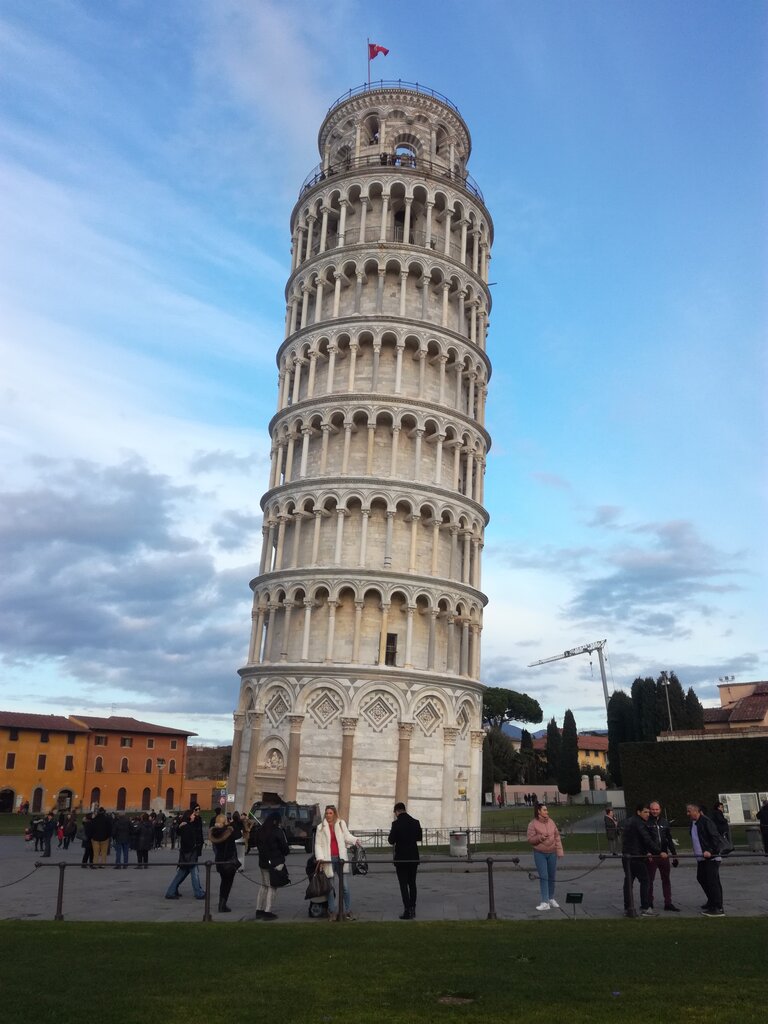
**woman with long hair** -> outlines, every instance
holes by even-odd
[[[324,819],[316,830],[314,851],[319,871],[323,870],[327,877],[340,879],[340,885],[343,890],[343,909],[337,913],[337,894],[332,886],[328,896],[328,912],[329,920],[338,920],[343,912],[344,919],[353,920],[351,912],[351,895],[349,885],[349,877],[350,869],[347,852],[348,847],[361,845],[360,840],[349,832],[346,822],[340,818],[335,805],[326,805]]]
[[[563,856],[563,848],[559,831],[554,822],[549,817],[547,805],[536,802],[534,816],[529,825],[527,831],[527,841],[533,848],[535,866],[539,876],[541,901],[535,908],[539,911],[546,911],[550,909],[559,909],[559,905],[554,898],[557,862],[558,858]]]
[[[262,881],[257,898],[256,920],[274,920],[277,916],[272,910],[277,890],[271,886],[270,868],[278,868],[282,865],[284,870],[285,861],[289,848],[285,835],[280,825],[280,813],[274,812],[269,814],[258,832],[257,839],[258,858]]]

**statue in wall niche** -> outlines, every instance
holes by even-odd
[[[273,749],[268,752],[265,762],[265,767],[271,770],[282,770],[284,767],[284,758],[280,751]]]

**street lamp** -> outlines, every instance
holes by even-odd
[[[665,689],[666,702],[667,706],[669,722],[669,731],[672,732],[673,728],[669,695],[669,690],[670,680],[667,671],[661,671],[661,681]]]
[[[158,771],[158,784],[157,797],[161,799],[162,793],[162,772],[165,767],[166,762],[164,758],[157,758],[156,763]]]

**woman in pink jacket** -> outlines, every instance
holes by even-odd
[[[535,908],[539,911],[546,911],[550,909],[559,909],[559,903],[554,899],[557,859],[563,856],[563,849],[560,834],[554,822],[549,818],[547,805],[536,803],[534,817],[527,828],[527,841],[533,847],[534,859],[540,882],[541,901]]]

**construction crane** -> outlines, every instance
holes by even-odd
[[[596,651],[598,656],[602,683],[607,713],[609,699],[606,674],[603,653],[607,640],[602,640],[583,645],[566,651],[561,654],[530,663],[528,667],[532,667],[574,656],[586,653],[591,654]]]

